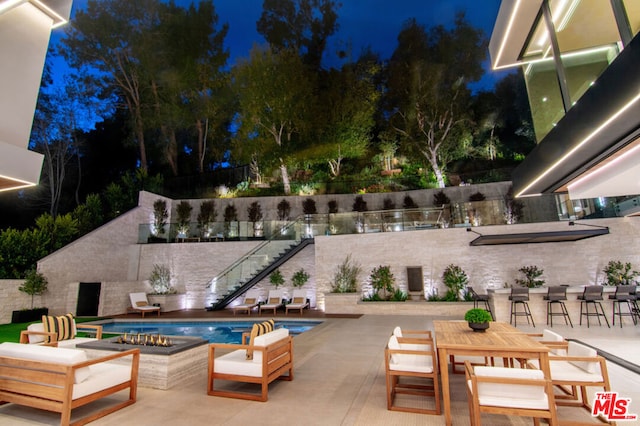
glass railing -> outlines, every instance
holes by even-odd
[[[260,244],[248,253],[243,256],[211,280],[206,286],[209,290],[207,297],[206,306],[210,306],[235,291],[262,271],[269,265],[293,247],[299,244],[305,236],[303,230],[303,222],[300,218],[277,229],[272,229],[269,234],[270,238]]]

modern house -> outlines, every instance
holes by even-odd
[[[72,0],[0,0],[0,91],[1,95],[0,100],[0,191],[22,188],[37,185],[39,181],[43,162],[43,156],[28,149],[32,124],[42,76],[51,30],[67,22],[71,13]]]
[[[640,193],[640,39],[637,35],[640,28],[640,2],[633,0],[502,0],[490,44],[491,61],[494,69],[521,67],[524,75],[538,144],[513,174],[514,193],[520,197],[554,193],[565,199],[569,208],[580,205],[584,200],[603,197],[629,197],[630,201],[626,215],[639,214],[638,198],[630,197]]]

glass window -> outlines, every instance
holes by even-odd
[[[636,0],[623,0],[623,4],[625,8],[626,12],[631,28],[632,33],[635,37],[640,31],[640,2]]]
[[[560,88],[549,37],[544,20],[540,19],[536,25],[523,54],[523,60],[528,62],[523,67],[535,133],[537,141],[541,141],[564,115],[564,111]]]
[[[552,0],[550,4],[556,35],[567,82],[571,104],[575,103],[588,89],[615,58],[619,52],[621,44],[620,36],[610,2],[599,0]]]

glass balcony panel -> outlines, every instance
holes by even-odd
[[[621,43],[620,36],[610,2],[598,0],[556,0],[551,3],[551,10],[562,61],[565,72],[571,103],[575,104],[615,58],[618,54]]]
[[[623,0],[623,3],[631,29],[632,34],[635,36],[640,32],[640,2],[636,0]]]

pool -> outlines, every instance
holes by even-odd
[[[148,334],[159,334],[173,336],[187,336],[200,337],[212,343],[241,343],[242,333],[250,331],[254,323],[262,321],[192,321],[188,322],[166,321],[140,321],[120,322],[103,323],[103,333],[110,334],[135,333]],[[323,321],[285,321],[275,321],[276,328],[287,328],[293,336],[309,330]]]

